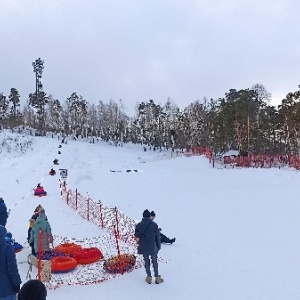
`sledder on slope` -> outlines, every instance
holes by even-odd
[[[34,191],[34,195],[37,196],[41,196],[39,197],[43,196],[46,196],[47,194],[47,193],[44,189],[39,183]]]

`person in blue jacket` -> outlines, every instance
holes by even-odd
[[[8,216],[7,209],[7,208],[3,199],[4,198],[0,198],[0,225],[4,226],[5,228],[7,221]]]
[[[136,225],[135,232],[135,236],[138,243],[138,253],[143,255],[144,260],[144,264],[147,276],[145,280],[148,284],[152,284],[152,279],[150,267],[150,261],[149,257],[151,258],[154,271],[155,281],[156,284],[162,283],[164,281],[161,277],[158,272],[158,265],[157,254],[161,247],[160,235],[158,230],[158,226],[151,218],[149,210],[145,210],[143,213],[143,218],[141,222]]]
[[[49,251],[50,247],[49,242],[52,237],[51,231],[51,227],[47,219],[45,214],[45,210],[43,208],[39,211],[39,215],[36,220],[32,228],[31,235],[29,241],[29,243],[33,243],[34,247],[35,253],[37,253],[41,250],[42,252]],[[41,238],[42,239],[40,242],[42,243],[39,243],[40,236],[40,230],[42,231]],[[41,246],[41,249],[38,247]]]
[[[7,233],[6,228],[0,224],[0,299],[11,300],[16,300],[16,295],[20,289],[21,279],[18,270],[16,258],[15,251],[14,247],[6,242],[5,238]]]

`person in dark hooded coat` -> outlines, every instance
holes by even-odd
[[[21,279],[18,270],[16,258],[15,251],[14,247],[10,244],[7,243],[5,239],[7,232],[4,226],[0,225],[0,299],[7,299],[9,300],[16,299],[16,295],[20,289]]]
[[[4,226],[5,227],[7,222],[8,216],[7,208],[3,199],[4,198],[0,198],[0,225]]]
[[[151,220],[149,210],[145,210],[143,213],[143,218],[141,222],[136,225],[135,232],[135,236],[137,240],[138,244],[138,253],[143,255],[147,277],[146,278],[146,282],[150,284],[152,281],[150,266],[150,261],[149,257],[151,258],[154,271],[155,281],[158,284],[163,282],[163,280],[159,274],[158,269],[158,265],[157,254],[161,247],[160,235],[158,229],[158,225]]]

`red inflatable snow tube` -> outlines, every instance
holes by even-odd
[[[54,171],[53,172],[51,171],[48,173],[52,176],[53,176],[57,173]]]
[[[74,243],[64,243],[66,244],[62,244],[56,247],[55,250],[56,251],[60,252],[66,255],[72,255],[77,252],[82,250],[82,248],[81,246]]]
[[[123,272],[131,270],[134,266],[136,261],[136,257],[134,255],[128,254],[123,254],[119,256],[115,256],[105,261],[103,267],[105,271],[112,273],[123,273]]]
[[[66,256],[56,256],[58,257],[53,257],[51,260],[51,272],[56,273],[63,273],[68,272],[73,270],[77,267],[78,263],[77,262],[74,258]]]
[[[79,265],[80,264],[88,264],[96,262],[103,258],[103,255],[99,249],[95,247],[91,247],[93,248],[84,248],[73,254],[72,257],[75,258]]]

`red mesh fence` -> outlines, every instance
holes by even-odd
[[[134,233],[136,222],[119,211],[116,207],[110,208],[105,205],[100,201],[96,202],[92,200],[88,194],[85,196],[79,193],[77,190],[73,191],[67,186],[61,185],[61,196],[64,201],[71,207],[81,216],[91,222],[102,228],[107,229],[114,236],[114,226],[116,226],[117,233],[119,238],[128,243],[136,245],[134,237]]]
[[[210,158],[212,155],[212,151],[209,149],[205,147],[201,146],[193,146],[191,149],[191,153],[194,155],[204,155],[208,158]]]
[[[300,155],[296,154],[284,155],[271,155],[267,154],[259,155],[254,155],[252,154],[244,157],[242,156],[230,156],[216,157],[212,155],[212,151],[206,147],[200,146],[193,146],[189,152],[192,155],[204,155],[208,158],[210,163],[212,162],[213,164],[218,163],[226,165],[230,165],[233,167],[243,167],[266,168],[280,168],[286,166],[300,170]]]
[[[56,273],[52,274],[51,282],[46,283],[48,288],[54,289],[62,285],[84,285],[98,283],[119,276],[123,273],[108,273],[103,266],[105,261],[114,257],[119,257],[123,254],[127,254],[136,256],[136,261],[133,269],[143,266],[143,258],[137,254],[137,244],[134,237],[134,233],[136,222],[122,213],[116,208],[109,208],[102,203],[93,201],[88,194],[84,196],[76,190],[71,190],[64,182],[60,186],[62,199],[66,204],[72,208],[82,217],[103,229],[102,236],[91,238],[70,238],[55,236],[53,241],[54,247],[66,243],[75,243],[84,247],[97,247],[103,254],[103,259],[95,263],[86,265],[78,265],[75,270],[67,273]]]
[[[245,167],[266,168],[280,168],[286,166],[298,169],[299,171],[300,166],[300,159],[299,155],[286,155],[288,156],[280,155],[250,155],[246,157],[238,156],[234,157],[230,156],[224,156],[223,161],[224,165],[230,165],[240,167]]]

